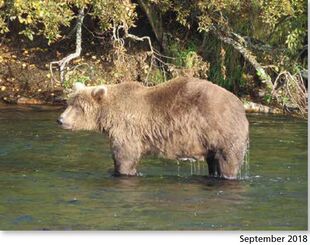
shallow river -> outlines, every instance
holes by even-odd
[[[145,158],[138,167],[143,176],[137,177],[112,177],[113,166],[107,138],[99,134],[84,132],[74,133],[60,129],[55,122],[60,112],[54,109],[39,107],[2,107],[0,114],[0,230],[303,230],[307,229],[308,212],[307,205],[307,122],[292,118],[261,115],[249,115],[250,127],[250,141],[249,164],[243,171],[241,180],[235,181],[216,180],[207,178],[207,165],[203,163],[186,163],[154,158]]]

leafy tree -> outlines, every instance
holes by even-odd
[[[275,81],[281,76],[285,83],[292,83],[292,78],[296,78],[296,76],[283,76],[288,72],[295,73],[308,68],[306,58],[302,58],[301,54],[307,50],[307,2],[303,0],[252,0],[248,1],[240,0],[194,0],[190,1],[180,0],[141,0],[138,2],[143,2],[146,10],[145,11],[151,23],[155,21],[156,16],[161,16],[162,22],[170,23],[173,17],[177,20],[171,23],[176,27],[176,23],[183,27],[182,33],[189,32],[194,35],[185,35],[181,38],[182,42],[189,42],[192,36],[197,34],[197,31],[204,34],[204,43],[212,43],[208,47],[212,57],[216,57],[213,63],[221,65],[220,72],[226,71],[222,59],[232,60],[224,57],[226,52],[221,45],[216,44],[213,40],[216,36],[217,41],[225,44],[224,48],[229,52],[229,47],[233,47],[234,51],[243,57],[247,64],[254,68],[257,76],[265,86],[267,97],[271,98],[275,92]],[[152,25],[155,33],[165,33],[160,27],[168,25],[161,23],[156,23]],[[299,79],[295,79],[295,86],[302,86]],[[164,37],[158,40],[164,42]],[[174,37],[177,33],[176,31],[172,36]],[[230,50],[230,56],[234,55]]]
[[[72,20],[77,18],[79,8],[80,9],[86,9],[85,13],[89,15],[93,18],[99,21],[99,24],[102,31],[112,30],[113,26],[113,23],[118,24],[126,23],[128,26],[132,26],[136,15],[135,12],[135,5],[128,1],[116,0],[118,1],[108,0],[63,0],[65,1],[51,0],[47,1],[43,0],[7,0],[9,1],[0,0],[0,32],[4,33],[9,31],[8,22],[17,20],[22,25],[23,29],[20,33],[26,36],[31,40],[38,35],[42,35],[47,39],[49,44],[58,40],[63,36],[62,27],[68,27],[72,26]]]
[[[194,69],[193,65],[204,66],[202,74],[209,69],[209,65],[203,64],[200,54],[210,62],[210,74],[220,73],[212,76],[216,82],[234,80],[234,86],[245,81],[242,77],[244,73],[254,73],[265,87],[268,98],[277,98],[275,84],[295,83],[295,87],[300,85],[301,77],[294,74],[307,69],[307,60],[304,54],[307,50],[307,2],[303,0],[159,0],[62,0],[0,0],[0,34],[10,33],[11,24],[19,24],[20,34],[32,40],[38,36],[46,38],[48,45],[59,41],[75,32],[76,36],[76,51],[61,60],[52,62],[60,67],[60,72],[64,71],[66,64],[81,54],[82,26],[88,28],[84,22],[84,16],[88,16],[102,32],[109,32],[119,44],[124,46],[123,37],[119,36],[121,30],[123,35],[137,41],[148,40],[153,56],[157,51],[153,49],[150,37],[139,38],[129,33],[129,29],[135,26],[135,21],[139,18],[145,18],[137,15],[142,10],[147,18],[157,41],[165,55],[174,55],[172,63]],[[168,63],[162,62],[168,56],[161,56],[156,58],[156,62],[160,61],[167,70]],[[230,73],[233,79],[226,76],[226,72]],[[123,47],[118,47],[122,52],[127,50]],[[244,63],[240,62],[240,57],[243,57]],[[279,83],[280,78],[285,82]],[[149,63],[151,68],[153,63]]]
[[[50,44],[59,40],[65,36],[63,27],[71,28],[71,32],[76,31],[76,48],[75,52],[58,61],[51,62],[50,70],[53,71],[53,65],[58,65],[60,70],[60,80],[64,83],[64,74],[66,66],[71,60],[79,57],[81,53],[82,33],[82,28],[84,16],[88,15],[99,23],[100,31],[110,31],[118,25],[122,25],[128,28],[134,25],[134,21],[136,16],[135,11],[135,5],[128,0],[63,0],[65,1],[51,0],[47,1],[43,0],[9,0],[0,2],[0,33],[4,33],[9,31],[8,23],[11,21],[17,21],[23,28],[19,33],[33,40],[35,36],[44,36]],[[76,22],[72,21],[76,18]]]

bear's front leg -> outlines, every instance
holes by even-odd
[[[115,175],[119,176],[120,175],[125,175],[130,176],[137,175],[138,171],[137,173],[136,167],[140,158],[141,154],[136,144],[123,142],[124,143],[119,143],[115,140],[112,144],[112,151],[114,163],[114,167]]]

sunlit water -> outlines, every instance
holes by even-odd
[[[84,132],[74,133],[58,128],[55,121],[60,112],[46,108],[32,108],[9,107],[0,109],[0,230],[7,230],[303,230],[307,229],[307,122],[292,118],[257,115],[248,116],[250,123],[250,139],[249,168],[243,176],[243,180],[233,181],[226,181],[207,178],[207,165],[203,163],[186,163],[154,158],[145,158],[138,167],[143,176],[126,178],[112,177],[113,164],[107,138],[99,134]]]

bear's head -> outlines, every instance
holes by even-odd
[[[66,110],[63,112],[57,120],[57,123],[63,127],[61,128],[72,130],[99,130],[100,125],[99,124],[101,113],[101,109],[106,101],[107,93],[107,86],[104,85],[91,87],[87,87],[81,83],[75,83],[73,87],[73,93],[69,97]]]

